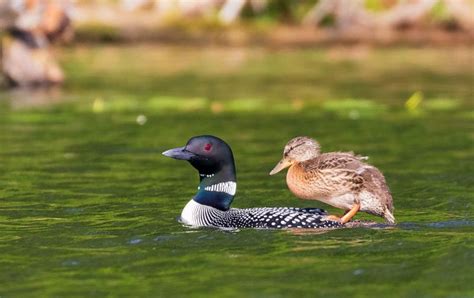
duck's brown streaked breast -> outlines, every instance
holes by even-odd
[[[328,192],[326,191],[324,187],[318,187],[317,182],[320,178],[317,171],[306,172],[302,166],[298,164],[293,164],[289,169],[287,175],[287,184],[291,192],[292,192],[298,197],[304,199],[320,200],[328,196]]]

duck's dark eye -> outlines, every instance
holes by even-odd
[[[206,151],[210,151],[212,148],[212,144],[208,143],[204,146],[204,150]]]

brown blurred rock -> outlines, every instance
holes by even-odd
[[[2,39],[2,70],[7,82],[14,86],[34,86],[56,84],[61,84],[64,80],[64,74],[54,58],[54,55],[51,48],[52,43],[66,36],[70,38],[72,30],[71,22],[69,17],[70,5],[67,0],[60,1],[46,0],[27,0],[23,1],[10,1],[10,13],[16,16],[13,20],[13,24],[8,25],[9,30],[7,36]]]
[[[32,47],[23,40],[9,36],[4,38],[2,42],[3,46],[2,52],[3,58],[2,70],[9,83],[14,86],[33,86],[49,84],[61,84],[64,80],[64,74],[51,53],[49,47]]]

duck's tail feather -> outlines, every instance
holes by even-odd
[[[396,221],[394,216],[391,211],[387,208],[386,208],[384,212],[384,215],[383,215],[385,219],[388,223],[392,225],[396,224]]]

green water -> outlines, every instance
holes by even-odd
[[[282,50],[209,48],[199,49],[161,48],[157,46],[114,47],[66,48],[60,56],[70,79],[64,90],[38,94],[2,92],[0,96],[0,297],[137,297],[371,297],[474,297],[473,135],[473,58],[469,49],[356,49]],[[233,207],[280,206],[319,206],[337,214],[341,212],[322,203],[296,200],[286,187],[283,175],[267,176],[280,157],[284,144],[295,135],[309,135],[319,139],[324,151],[347,150],[370,156],[370,161],[384,172],[393,194],[398,227],[388,229],[344,229],[321,233],[295,233],[273,230],[246,230],[227,232],[214,229],[192,229],[181,225],[175,218],[196,190],[198,178],[190,164],[161,157],[160,151],[185,144],[189,137],[203,133],[219,135],[233,147],[238,171],[238,191]],[[357,219],[380,220],[361,213]]]

